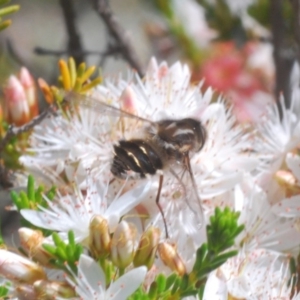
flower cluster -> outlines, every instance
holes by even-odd
[[[165,63],[158,64],[153,58],[143,79],[135,73],[129,73],[126,80],[120,77],[107,80],[84,96],[78,93],[63,92],[68,105],[37,126],[31,136],[29,152],[20,157],[20,161],[35,178],[38,184],[55,185],[57,191],[43,192],[29,184],[27,194],[13,195],[15,207],[20,212],[27,227],[19,230],[21,246],[28,259],[1,249],[0,274],[4,275],[7,294],[28,295],[27,299],[47,299],[51,296],[57,299],[165,299],[250,299],[300,299],[294,286],[296,275],[289,270],[290,258],[297,257],[300,239],[299,224],[299,187],[300,173],[298,148],[300,144],[299,89],[295,88],[292,106],[288,110],[282,103],[280,116],[276,104],[270,104],[258,124],[240,124],[231,110],[221,97],[217,99],[212,89],[190,83],[191,74],[187,66],[177,63],[170,67]],[[189,154],[189,164],[191,171],[181,168],[181,161],[175,160],[155,175],[138,178],[130,173],[123,179],[115,178],[109,170],[116,154],[115,146],[121,140],[142,139],[154,123],[163,120],[179,120],[185,118],[192,118],[200,121],[206,132],[205,144],[201,150]],[[161,172],[164,179],[160,191]],[[155,203],[159,191],[159,206]],[[135,159],[134,152],[128,152]]]

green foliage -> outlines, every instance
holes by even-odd
[[[3,248],[7,247],[5,245],[5,244],[1,230],[0,231],[0,249]],[[0,224],[1,226],[1,221]]]
[[[36,189],[35,187],[35,183],[33,175],[29,175],[28,178],[27,187],[27,191],[22,191],[18,193],[14,191],[11,192],[11,197],[13,202],[17,208],[18,212],[22,209],[33,209],[38,210],[39,206],[44,208],[48,207],[48,206],[47,202],[43,196],[45,196],[48,200],[52,201],[53,200],[56,193],[56,187],[52,186],[47,192],[43,191],[45,190],[44,186],[39,185]]]
[[[270,28],[271,24],[271,12],[270,14],[271,8],[271,1],[269,0],[258,0],[253,3],[248,9],[248,11],[249,15],[256,19],[259,23],[267,28]],[[282,13],[284,17],[286,30],[290,32],[293,30],[294,13],[293,10],[291,3],[289,0],[283,0],[282,2],[281,0],[282,9]]]
[[[27,187],[27,191],[20,191],[18,194],[15,190],[11,192],[11,198],[18,211],[25,209],[29,209],[40,210],[41,207],[48,208],[47,198],[50,202],[54,199],[56,192],[56,188],[57,187],[53,186],[46,192],[44,186],[39,186],[35,189],[35,181],[33,176],[29,174],[28,178]],[[44,236],[49,236],[53,231],[43,229],[35,226],[28,221],[23,218],[21,220],[21,226],[28,227],[33,229],[37,229],[43,232]]]
[[[172,1],[168,0],[155,0],[155,4],[160,11],[166,18],[170,29],[172,33],[178,41],[178,43],[184,52],[187,57],[197,66],[203,59],[203,54],[201,50],[189,35],[185,32],[184,24],[180,23],[180,22],[175,13],[172,6]]]
[[[299,277],[300,273],[300,252],[295,259],[295,257],[291,257],[289,261],[289,265],[291,277],[289,280],[288,285],[290,287],[291,291],[291,298],[295,295],[299,293],[300,289],[300,281]]]
[[[217,207],[214,215],[210,217],[210,223],[207,227],[208,250],[216,255],[229,248],[234,245],[234,240],[244,228],[244,225],[238,226],[237,220],[238,220],[240,213],[231,211],[227,206],[223,212]]]
[[[4,30],[6,28],[11,24],[11,20],[2,20],[3,17],[11,14],[17,12],[20,8],[20,6],[18,5],[12,5],[8,6],[5,7],[1,8],[0,9],[0,31]],[[11,1],[9,0],[0,0],[0,6],[2,6],[7,4]]]
[[[28,135],[25,133],[17,137],[15,136],[12,137],[2,150],[1,153],[1,159],[3,162],[5,167],[8,169],[12,170],[21,169],[21,165],[19,164],[18,160],[21,154],[21,153],[20,149],[23,148],[23,141],[25,141],[28,139]],[[0,121],[0,141],[5,135],[9,128],[9,124],[3,120],[1,120]],[[1,115],[0,118],[1,119]]]
[[[223,211],[218,208],[215,209],[215,213],[210,219],[210,225],[207,226],[207,238],[208,242],[201,245],[196,254],[196,259],[192,271],[188,274],[181,276],[174,273],[167,277],[160,273],[153,282],[147,292],[143,291],[143,288],[140,288],[128,299],[133,300],[144,299],[150,300],[154,299],[169,300],[182,299],[185,297],[198,295],[199,299],[202,299],[206,282],[209,273],[216,269],[226,262],[228,259],[237,255],[238,251],[232,248],[235,239],[241,232],[244,228],[244,225],[238,225],[239,213],[231,211],[227,206]]]
[[[55,246],[48,244],[43,244],[43,248],[47,251],[54,257],[51,261],[52,264],[60,269],[64,270],[71,275],[70,270],[65,266],[69,266],[73,273],[77,274],[77,263],[81,254],[83,253],[83,246],[80,244],[76,244],[74,235],[73,231],[68,231],[68,243],[66,243],[62,240],[58,234],[54,232],[52,236]]]
[[[234,40],[237,45],[241,45],[246,42],[247,38],[246,32],[242,25],[242,22],[240,16],[234,15],[231,12],[225,0],[217,0],[214,4],[210,1],[204,0],[197,0],[200,5],[205,9],[205,13],[207,22],[211,28],[217,30],[218,34],[218,40]]]
[[[259,23],[268,28],[270,28],[270,1],[268,0],[260,0],[255,2],[248,8],[248,12],[250,16],[251,16],[259,22]]]
[[[0,299],[4,299],[5,296],[6,298],[9,294],[9,288],[11,285],[11,283],[9,282],[7,282],[1,286],[0,287]]]

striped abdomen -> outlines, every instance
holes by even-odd
[[[114,153],[115,155],[112,162],[111,171],[113,175],[119,178],[126,178],[128,174],[144,178],[146,174],[154,175],[157,170],[161,170],[163,167],[163,163],[159,155],[155,149],[148,143],[144,140],[138,139],[132,139],[134,140],[123,141],[119,141],[119,145],[114,145]],[[130,172],[134,172],[134,174],[130,174]]]

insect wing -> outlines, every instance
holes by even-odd
[[[65,101],[70,104],[72,105],[73,104],[88,108],[97,111],[102,114],[109,115],[115,117],[124,117],[129,118],[148,123],[148,125],[153,125],[154,123],[153,122],[149,120],[135,115],[127,112],[126,111],[113,106],[93,97],[83,95],[72,91],[73,92],[66,92],[64,96]]]
[[[183,191],[183,196],[190,211],[191,211],[192,215],[196,222],[198,227],[202,227],[204,220],[204,214],[196,182],[191,168],[189,155],[188,154],[184,156],[181,168],[180,173],[176,172],[172,167],[170,170],[171,174],[176,178],[180,185]]]

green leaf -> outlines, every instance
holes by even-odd
[[[29,200],[26,193],[23,191],[22,190],[19,194],[20,198],[21,198],[22,208],[30,208],[29,201]]]
[[[172,287],[177,277],[178,276],[174,273],[170,275],[166,280],[165,289],[168,290]]]
[[[69,240],[66,244],[55,231],[52,235],[52,238],[54,242],[55,246],[46,244],[43,244],[44,249],[48,251],[54,258],[52,263],[59,268],[64,270],[69,273],[71,271],[64,265],[67,264],[74,273],[77,273],[77,262],[80,256],[83,252],[83,248],[81,244],[76,244],[75,241],[74,233],[69,231],[68,234]],[[104,272],[108,270],[104,268]]]
[[[233,251],[229,251],[225,253],[223,253],[215,257],[211,262],[213,263],[217,263],[221,261],[225,262],[228,259],[237,255],[238,253],[238,251],[236,250],[231,250]]]
[[[56,247],[52,245],[48,244],[42,244],[43,248],[52,255],[56,255]]]
[[[181,291],[185,291],[188,287],[189,283],[189,276],[186,274],[184,274],[181,281],[180,288]]]
[[[75,240],[75,235],[73,231],[69,231],[68,234],[69,245],[71,245],[73,247],[77,246],[76,245]]]
[[[20,8],[20,6],[18,5],[13,5],[3,8],[0,9],[0,17],[4,17],[3,16],[11,14],[17,12]]]
[[[161,274],[159,274],[156,279],[157,285],[157,289],[158,293],[159,293],[163,292],[166,288],[166,279],[165,275]]]
[[[11,284],[10,282],[7,282],[1,286],[0,287],[0,295],[1,299],[2,299],[10,294],[9,293],[9,292]]]
[[[0,23],[0,31],[4,30],[5,29],[11,25],[12,21],[10,20],[6,20],[1,22]],[[1,21],[1,18],[0,20]]]
[[[30,175],[28,176],[27,189],[27,194],[28,198],[30,201],[34,201],[35,203],[35,192],[34,183],[34,179],[32,175]]]
[[[157,282],[153,281],[151,285],[148,293],[149,299],[158,299],[156,298],[157,296],[158,289],[157,286]]]
[[[197,291],[196,289],[192,289],[187,291],[186,291],[180,294],[180,297],[181,299],[187,297],[191,296],[195,296],[197,295]]]
[[[202,285],[199,289],[198,294],[198,298],[201,300],[202,300],[204,295],[205,285]]]
[[[196,260],[193,269],[193,271],[196,271],[200,269],[208,254],[208,247],[206,243],[203,243],[200,248],[197,249],[196,256]]]
[[[22,209],[21,204],[22,204],[21,199],[19,196],[15,191],[11,191],[10,195],[13,203],[14,203],[18,210],[21,210]]]
[[[176,279],[173,284],[171,291],[171,294],[174,295],[178,290],[180,286],[181,280],[179,277],[176,277]]]

